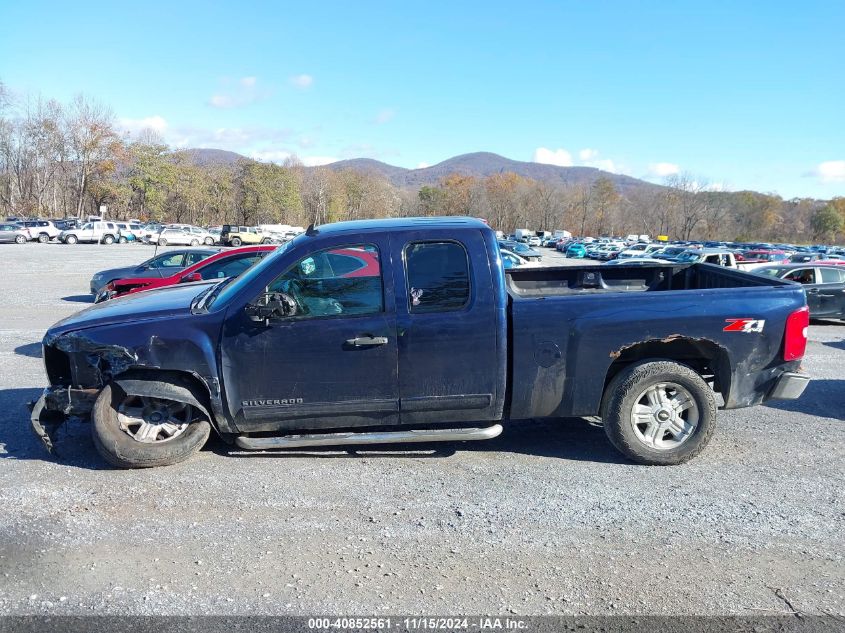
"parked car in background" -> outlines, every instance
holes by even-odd
[[[506,249],[500,249],[504,269],[527,267],[535,267],[539,265],[536,261],[530,261]]]
[[[529,261],[540,261],[542,257],[541,253],[529,247],[526,243],[506,240],[498,241],[500,247],[510,251]]]
[[[119,232],[119,236],[118,241],[121,243],[125,243],[129,241],[140,241],[143,235],[143,228],[139,223],[123,222],[116,222]]]
[[[29,232],[23,227],[16,223],[11,222],[8,222],[0,224],[0,242],[7,243],[25,244],[29,239]]]
[[[184,283],[199,281],[219,280],[230,277],[235,277],[243,272],[262,257],[275,249],[275,246],[259,245],[218,252],[180,271],[164,277],[136,277],[115,280],[105,285],[96,297],[95,302],[101,302],[128,294]]]
[[[237,247],[245,244],[249,245],[252,244],[271,243],[271,238],[263,233],[258,227],[239,225],[229,225],[227,224],[222,226],[220,238],[222,244],[226,246],[232,246]]]
[[[586,248],[584,244],[580,243],[573,243],[568,246],[565,252],[566,257],[571,258],[584,258],[586,255]]]
[[[707,263],[730,268],[739,268],[734,253],[725,249],[713,249],[706,248],[702,249],[689,249],[670,260],[679,263]]]
[[[96,297],[103,287],[114,280],[121,279],[149,277],[156,277],[161,278],[170,276],[219,252],[221,249],[200,248],[196,249],[187,249],[171,250],[157,255],[135,266],[108,269],[100,271],[94,274],[90,282],[90,293]]]
[[[37,241],[41,243],[46,243],[59,237],[62,231],[52,220],[28,220],[18,223],[27,229],[29,235],[29,239]]]
[[[811,318],[826,318],[845,319],[845,267],[834,265],[823,265],[813,262],[811,266],[803,265],[769,266],[756,269],[755,273],[802,284],[804,287]]]
[[[667,265],[667,261],[649,257],[623,258],[621,255],[617,258],[603,263],[604,266],[631,265],[647,265],[652,264]]]
[[[66,244],[87,243],[95,243],[112,244],[119,239],[119,230],[116,224],[112,222],[100,221],[88,222],[77,228],[62,231],[59,236],[59,239]]]
[[[185,225],[180,226],[166,226],[158,233],[153,235],[149,238],[149,242],[162,246],[171,245],[185,245],[198,246],[202,244],[210,246],[214,244],[214,237],[202,228]]]
[[[788,263],[790,254],[783,251],[771,250],[751,250],[743,252],[741,262],[748,264],[765,264]]]
[[[527,242],[528,246],[533,247],[541,247],[542,243],[541,238],[537,236],[532,236],[528,237]]]

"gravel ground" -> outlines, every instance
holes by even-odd
[[[58,438],[59,462],[47,458],[28,428],[25,406],[45,384],[38,341],[53,322],[87,305],[87,281],[97,269],[141,261],[152,253],[146,246],[33,245],[0,247],[0,368],[0,613],[27,614],[238,614],[457,614],[732,614],[845,613],[843,462],[845,455],[845,326],[835,322],[813,323],[806,365],[815,378],[800,401],[720,413],[720,428],[706,452],[688,465],[668,468],[644,467],[625,462],[608,444],[601,429],[581,419],[513,424],[496,440],[473,444],[448,444],[411,450],[305,451],[289,454],[235,452],[216,440],[191,461],[174,467],[141,471],[111,470],[95,453],[86,423],[72,422]]]

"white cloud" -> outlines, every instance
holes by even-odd
[[[292,85],[300,89],[307,89],[311,87],[314,83],[314,79],[311,75],[307,74],[300,74],[289,77],[289,80]]]
[[[826,161],[818,164],[814,172],[820,181],[825,183],[838,182],[845,182],[845,160],[834,160],[832,161]]]
[[[213,107],[221,109],[226,109],[244,106],[266,97],[271,93],[265,89],[259,89],[257,76],[246,76],[239,79],[233,86],[233,81],[228,78],[221,79],[221,83],[225,91],[214,95],[209,99],[208,104]]]
[[[589,161],[596,158],[599,154],[598,150],[586,148],[579,151],[579,159],[582,161]]]
[[[428,163],[424,162],[419,162],[416,167],[416,169],[422,169],[426,168],[430,166]]]
[[[561,166],[572,166],[573,163],[571,154],[567,151],[563,149],[550,150],[544,147],[540,147],[535,150],[533,158],[533,162]]]
[[[301,159],[304,165],[309,166],[315,166],[326,165],[337,161],[338,159],[336,157],[324,156],[308,156]]]
[[[375,118],[375,123],[379,124],[383,124],[388,122],[395,117],[395,113],[392,109],[386,108],[378,112]]]
[[[166,120],[159,115],[152,116],[138,119],[122,118],[118,121],[120,128],[131,135],[134,135],[144,130],[150,129],[159,134],[164,134],[168,128],[168,124]]]
[[[653,163],[648,166],[648,175],[655,177],[664,177],[681,173],[680,172],[680,167],[676,164],[665,162],[660,162],[656,163]]]

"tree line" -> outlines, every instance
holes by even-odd
[[[175,150],[149,129],[133,137],[121,133],[109,108],[79,95],[67,104],[38,97],[16,103],[0,82],[0,208],[6,216],[83,217],[107,205],[110,217],[204,225],[276,223],[302,225],[352,219],[423,215],[466,215],[484,218],[495,228],[509,232],[517,228],[566,229],[577,235],[668,235],[674,239],[715,239],[748,241],[833,242],[842,238],[845,225],[845,198],[821,201],[809,198],[785,200],[773,193],[711,191],[704,182],[687,174],[672,175],[660,186],[646,184],[620,192],[611,179],[600,177],[591,183],[569,184],[532,180],[513,173],[501,173],[482,178],[452,173],[437,183],[414,189],[396,187],[378,173],[305,166],[294,157],[280,164],[243,159],[233,164],[198,165],[190,152]]]

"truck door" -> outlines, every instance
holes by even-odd
[[[241,432],[272,431],[287,429],[319,429],[398,424],[399,418],[396,328],[391,277],[383,274],[382,261],[389,261],[388,238],[367,236],[361,241],[346,241],[332,245],[322,240],[319,249],[305,253],[249,302],[254,305],[266,305],[268,300],[290,304],[286,314],[255,322],[243,308],[226,315],[221,346],[221,366],[229,410]]]
[[[505,371],[504,362],[497,353],[498,333],[495,296],[485,242],[479,230],[454,231],[447,239],[432,239],[424,234],[392,237],[393,262],[402,262],[404,266],[394,266],[399,352],[400,417],[403,425],[497,420],[501,415],[500,372]]]

